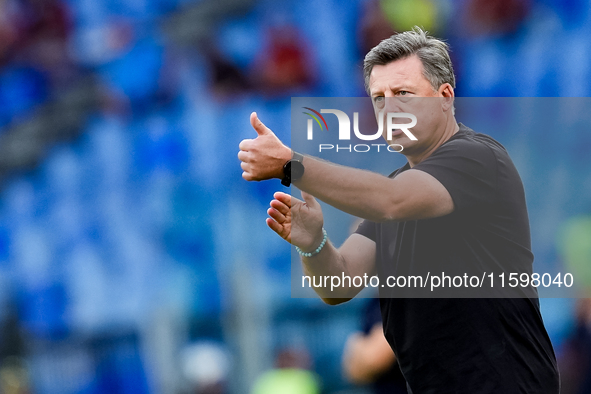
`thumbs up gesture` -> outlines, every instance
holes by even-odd
[[[244,139],[239,145],[239,150],[238,157],[241,162],[241,167],[243,171],[242,176],[246,181],[258,181],[276,178],[283,179],[283,167],[286,162],[291,159],[291,150],[281,142],[273,132],[260,121],[256,113],[254,111],[250,117],[250,122],[257,134],[256,139]]]

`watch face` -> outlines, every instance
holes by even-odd
[[[301,161],[293,161],[292,159],[291,164],[291,169],[290,167],[291,173],[291,178],[292,182],[296,180],[298,180],[303,176],[304,172],[304,167]]]

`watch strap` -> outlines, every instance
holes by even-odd
[[[281,181],[282,185],[288,187],[290,186],[292,181],[291,172],[291,164],[294,160],[301,163],[303,161],[304,157],[303,155],[292,150],[292,158],[285,163],[283,167],[284,176],[283,177]]]

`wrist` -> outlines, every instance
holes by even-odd
[[[317,245],[309,248],[302,249],[296,246],[296,250],[301,256],[306,257],[312,257],[320,253],[325,246],[328,241],[327,231],[322,227],[322,238],[318,237],[314,238],[318,241],[311,245]]]
[[[283,169],[283,177],[281,180],[282,185],[289,187],[292,182],[296,182],[301,179],[304,174],[305,169],[303,164],[304,156],[292,150],[291,151],[292,157],[284,164]]]
[[[275,178],[282,179],[284,176],[284,167],[287,162],[292,159],[292,157],[293,151],[289,148],[287,146],[283,146],[283,148],[279,156],[278,162],[280,166],[277,170],[275,177]]]

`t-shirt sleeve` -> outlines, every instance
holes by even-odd
[[[376,223],[372,221],[366,220],[364,220],[358,227],[355,233],[362,235],[374,241],[375,243],[376,239]]]
[[[463,211],[487,208],[494,203],[497,193],[497,171],[498,163],[495,154],[489,146],[482,142],[465,139],[451,140],[439,148],[429,157],[417,165],[413,169],[421,170],[435,177],[447,190],[453,200],[456,211]]]

